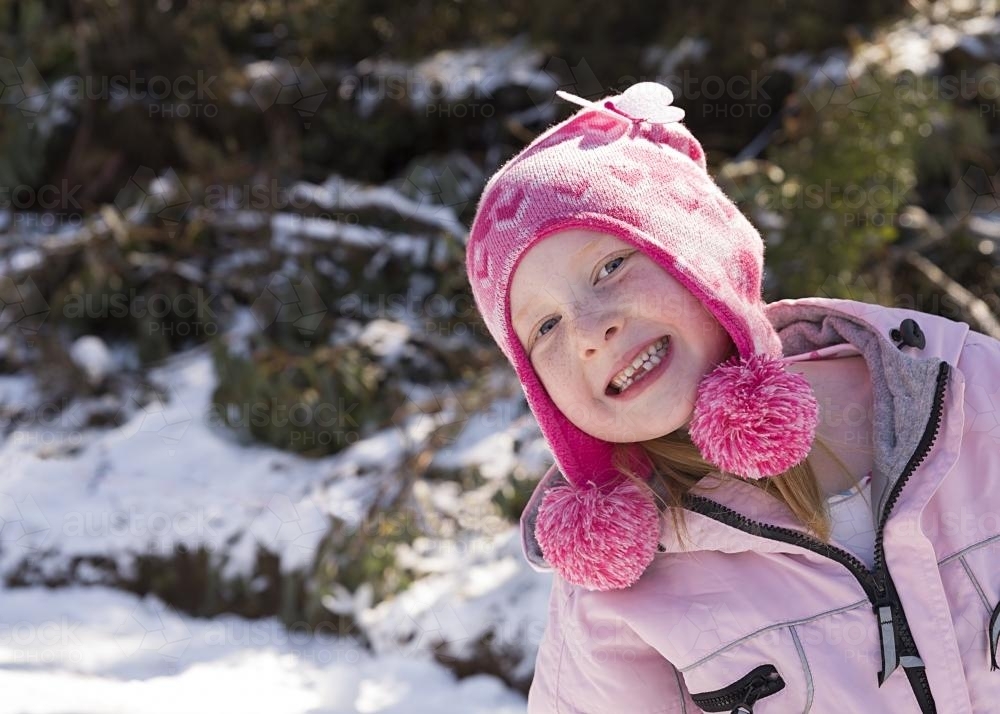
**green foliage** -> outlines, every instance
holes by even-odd
[[[308,456],[322,456],[335,453],[353,444],[376,427],[386,425],[401,397],[388,381],[386,369],[366,350],[351,344],[334,347],[319,346],[304,354],[290,351],[260,335],[248,356],[233,354],[221,340],[213,342],[213,355],[219,380],[212,399],[212,419],[259,441]]]
[[[715,71],[725,74],[730,72],[745,73],[761,59],[799,52],[816,53],[831,47],[843,45],[859,27],[871,25],[900,14],[908,6],[904,0],[879,0],[862,4],[846,2],[828,2],[824,0],[755,0],[743,3],[733,3],[726,0],[707,0],[697,3],[674,1],[659,4],[662,19],[658,26],[662,30],[656,39],[664,46],[672,46],[686,36],[705,38],[712,46],[711,63]]]
[[[45,142],[40,134],[29,127],[18,112],[6,111],[0,115],[0,136],[4,137],[0,144],[4,149],[0,154],[0,186],[11,187],[21,185],[36,185],[42,182],[42,174],[45,164]]]
[[[914,199],[919,169],[941,171],[947,164],[942,155],[952,148],[946,128],[968,117],[953,112],[941,98],[913,92],[901,92],[891,78],[873,75],[864,94],[869,101],[803,103],[799,114],[785,123],[785,141],[774,145],[767,154],[774,166],[758,174],[741,189],[742,195],[752,201],[754,208],[774,213],[784,224],[764,230],[768,241],[766,263],[774,284],[774,298],[817,294],[864,299],[849,288],[855,277],[901,236],[900,210]]]
[[[114,339],[126,339],[133,343],[143,364],[155,363],[185,346],[203,342],[221,330],[217,303],[211,293],[201,284],[186,277],[184,272],[172,270],[169,262],[143,262],[137,257],[151,250],[167,253],[162,247],[142,248],[128,239],[121,244],[110,233],[93,239],[73,261],[45,297],[51,307],[50,318],[52,326],[66,328],[70,337],[95,333]]]
[[[524,478],[520,478],[515,474],[508,480],[498,486],[491,498],[492,503],[496,505],[500,515],[508,521],[516,523],[519,519],[531,496],[536,482],[526,482]]]
[[[72,6],[20,0],[0,11],[0,57],[10,57],[17,66],[29,58],[51,88],[59,79],[74,78],[84,99],[73,111],[80,113],[74,129],[86,124],[81,143],[72,149],[47,145],[30,153],[30,165],[18,162],[17,182],[34,183],[62,174],[87,185],[87,194],[97,202],[109,202],[138,166],[204,171],[225,162],[251,161],[317,181],[334,172],[376,182],[395,177],[410,157],[442,148],[487,152],[501,140],[514,144],[524,138],[498,113],[464,119],[431,115],[427,109],[408,105],[413,96],[383,91],[373,114],[361,118],[351,83],[380,81],[359,63],[369,57],[414,63],[446,50],[485,46],[523,34],[556,62],[539,69],[553,74],[572,73],[582,60],[601,88],[618,87],[625,78],[652,71],[642,61],[649,44],[670,46],[686,36],[701,37],[711,43],[711,62],[700,71],[718,74],[745,73],[781,52],[815,51],[844,42],[844,24],[869,22],[901,9],[900,0],[882,0],[859,9],[854,3],[809,1],[804,8],[759,0],[738,5],[715,0],[707,7],[667,1],[637,9],[609,3],[530,3],[519,0],[502,8],[479,0],[410,3],[394,2],[291,0],[148,2],[141,0],[101,0]],[[326,94],[308,129],[290,104],[262,109],[248,96],[253,80],[245,70],[250,61],[266,62],[282,57],[295,67],[307,60],[314,68]],[[115,104],[109,101],[107,83],[113,78],[139,78],[138,91],[149,89],[141,82],[155,76],[172,81],[202,76],[211,80],[189,102],[187,118],[172,117],[148,99]],[[484,102],[510,108],[530,106],[529,96],[519,87],[510,98],[503,87]],[[24,150],[25,142],[4,131],[0,157]],[[168,110],[184,104],[174,95],[163,102]],[[586,71],[578,77],[559,77],[559,82],[589,81]],[[733,122],[729,131],[749,129],[747,122]],[[483,77],[485,87],[496,78]]]
[[[407,588],[414,581],[414,574],[397,563],[396,549],[399,545],[412,543],[415,538],[425,535],[425,531],[415,511],[406,505],[390,509],[377,509],[367,515],[359,527],[352,527],[342,522],[337,522],[323,541],[313,579],[315,591],[321,594],[328,593],[334,582],[352,592],[364,584],[372,585],[374,602],[379,602]]]

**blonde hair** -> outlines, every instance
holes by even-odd
[[[626,445],[616,443],[613,454],[613,464],[624,476],[653,491],[655,497],[663,507],[676,507],[670,509],[674,529],[680,539],[685,536],[684,523],[680,516],[684,496],[708,473],[715,473],[723,477],[717,487],[725,485],[727,479],[736,479],[755,486],[785,504],[807,531],[824,542],[829,542],[831,534],[831,523],[824,496],[808,458],[777,476],[761,479],[747,479],[722,471],[705,461],[685,430],[679,429],[666,435],[635,444],[648,456],[654,467],[652,479],[657,479],[662,488],[658,489],[666,498],[661,497],[648,481],[630,467]]]

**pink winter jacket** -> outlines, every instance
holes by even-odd
[[[693,545],[686,549],[676,540],[668,513],[661,514],[660,552],[635,586],[612,592],[587,591],[554,575],[548,611],[528,700],[529,714],[724,712],[843,714],[943,712],[958,714],[1000,712],[1000,676],[995,659],[1000,631],[1000,343],[958,322],[920,312],[843,300],[811,298],[773,302],[766,309],[781,338],[786,356],[814,357],[816,350],[846,342],[865,357],[873,381],[875,467],[872,480],[873,515],[877,524],[875,566],[871,571],[848,551],[807,536],[784,505],[748,483],[704,477],[682,510]],[[524,554],[537,571],[550,572],[533,534],[540,497],[563,476],[551,468],[535,490],[520,520]]]

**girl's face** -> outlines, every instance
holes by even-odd
[[[522,258],[513,277],[510,297],[513,327],[550,398],[574,425],[596,438],[619,443],[649,440],[689,424],[700,379],[727,356],[733,345],[727,332],[688,290],[640,250],[610,235],[575,228],[557,233],[538,242]],[[627,377],[623,370],[644,354],[645,361]]]

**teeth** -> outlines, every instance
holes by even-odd
[[[627,367],[612,380],[612,386],[618,389],[618,393],[622,392],[634,383],[633,376],[638,372],[640,376],[661,362],[670,338],[662,338],[635,359],[631,365]]]

